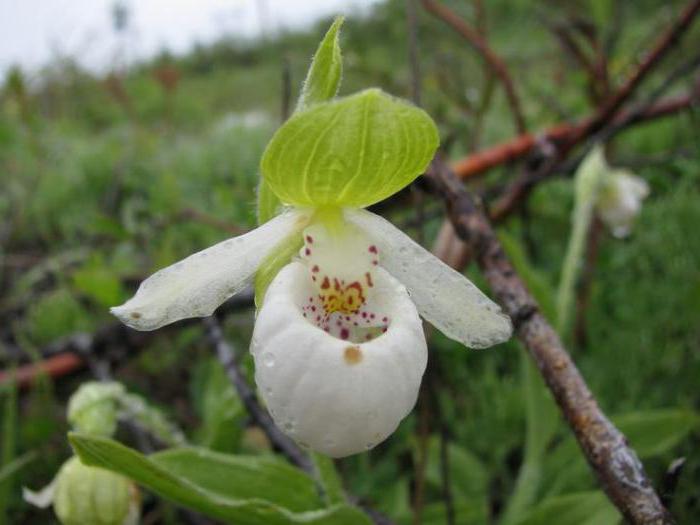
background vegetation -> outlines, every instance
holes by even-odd
[[[15,69],[6,77],[0,98],[0,367],[5,370],[41,359],[50,343],[79,332],[91,332],[114,322],[107,310],[130,296],[141,278],[179,258],[254,225],[254,193],[259,155],[280,120],[285,70],[292,78],[293,101],[313,50],[328,24],[325,20],[308,30],[253,42],[226,40],[179,57],[167,56],[101,77],[82,70],[71,60],[58,61],[36,76]],[[609,149],[611,163],[631,168],[653,188],[631,237],[623,241],[602,235],[582,337],[570,338],[573,356],[605,411],[625,430],[657,486],[662,486],[672,459],[686,457],[685,468],[673,493],[672,509],[681,524],[700,518],[700,390],[700,143],[700,116],[695,108],[624,132]],[[457,523],[614,523],[616,514],[603,497],[567,429],[516,341],[482,352],[470,352],[434,332],[431,340],[430,369],[420,404],[395,435],[371,452],[337,462],[350,492],[403,524],[412,522],[417,504],[425,523],[445,523],[448,505],[453,507]],[[91,368],[55,379],[43,374],[20,391],[3,375],[1,464],[13,468],[0,470],[0,513],[10,523],[49,523],[49,515],[22,503],[19,488],[46,485],[69,453],[66,440],[65,401],[81,382],[98,374],[114,377],[157,405],[184,429],[192,442],[220,451],[270,455],[269,445],[253,427],[197,324],[163,332],[141,345],[113,342],[101,349]],[[609,64],[612,81],[623,78],[638,55],[680,10],[682,2],[620,1],[541,2],[496,0],[487,2],[483,24],[492,45],[506,59],[525,103],[524,112],[533,131],[590,113],[588,80],[548,27],[582,19],[610,46]],[[445,149],[455,159],[516,134],[504,96],[476,53],[439,21],[419,12],[423,104],[440,125]],[[504,240],[546,308],[556,286],[569,233],[573,193],[572,181],[565,175],[539,185],[523,212],[499,226]],[[404,2],[392,0],[377,6],[367,17],[346,20],[342,36],[345,61],[343,95],[374,84],[398,96],[411,97]],[[429,196],[421,197],[426,220],[416,227],[414,206],[391,207],[389,218],[429,245],[440,223],[441,204]],[[244,355],[252,329],[253,309],[248,307],[225,317],[226,334]],[[144,523],[180,523],[187,518],[165,501],[146,496]],[[696,26],[667,60],[667,70],[700,48],[700,28]],[[506,164],[474,184],[475,191],[501,185],[515,175]],[[523,461],[532,468],[519,501],[511,499]],[[450,500],[446,504],[441,443],[448,442]],[[470,21],[480,20],[472,2],[451,2],[452,7]],[[134,446],[152,447],[129,428],[122,428],[118,438]],[[252,379],[252,360],[245,354],[242,361]],[[521,510],[514,519],[506,510],[513,505]],[[649,90],[664,77],[650,79]],[[688,88],[692,78],[673,88]]]

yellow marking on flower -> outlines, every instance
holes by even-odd
[[[346,286],[335,277],[332,282],[330,278],[326,276],[323,279],[320,286],[320,296],[324,309],[327,314],[338,312],[349,314],[356,313],[361,308],[365,301],[362,284],[356,281]]]

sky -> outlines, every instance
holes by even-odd
[[[12,65],[18,64],[25,69],[36,70],[58,56],[71,56],[84,66],[96,71],[106,68],[112,61],[120,48],[125,49],[127,60],[132,61],[151,56],[163,49],[176,53],[186,52],[194,42],[210,42],[224,35],[231,36],[254,37],[264,32],[270,34],[282,28],[302,27],[324,16],[362,11],[382,0],[37,0],[0,0],[0,76]],[[112,11],[117,1],[127,6],[130,13],[127,32],[120,37],[114,29]]]

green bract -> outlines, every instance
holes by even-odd
[[[295,111],[301,111],[315,104],[330,100],[337,94],[340,84],[342,73],[342,57],[339,42],[339,34],[343,21],[343,17],[337,17],[320,43],[314,56],[303,85]],[[258,225],[266,222],[277,214],[281,203],[279,199],[266,183],[265,179],[260,178],[258,189],[257,207]]]
[[[305,80],[296,110],[301,111],[313,104],[331,99],[336,95],[339,88],[342,72],[342,57],[338,40],[340,28],[343,22],[343,17],[338,17],[334,21],[321,42],[313,59]]]
[[[261,162],[262,174],[268,186],[285,203],[303,207],[367,207],[399,191],[422,173],[432,158],[439,141],[437,129],[429,116],[419,108],[388,95],[377,89],[368,89],[352,96],[317,105],[306,111],[295,114],[275,133],[264,154]]]

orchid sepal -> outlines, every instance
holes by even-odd
[[[157,272],[142,282],[134,297],[122,305],[112,308],[111,312],[127,325],[135,329],[144,331],[153,330],[182,319],[194,317],[204,317],[212,314],[217,307],[251,283],[258,268],[280,240],[299,234],[308,223],[311,214],[306,210],[288,210],[246,234],[226,240],[190,256]]]

